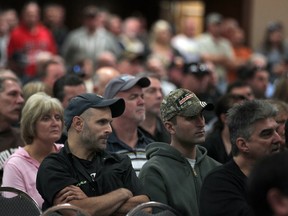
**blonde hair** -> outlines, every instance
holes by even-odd
[[[62,129],[63,129],[64,122],[63,118],[64,112],[63,108],[59,100],[50,96],[43,92],[39,92],[34,94],[26,101],[26,102],[22,110],[21,122],[20,125],[21,133],[22,137],[26,144],[31,144],[36,136],[37,136],[36,127],[36,122],[43,116],[50,113],[52,111],[60,112],[58,113],[61,115]]]
[[[163,31],[167,31],[171,32],[172,35],[172,28],[170,24],[165,20],[159,20],[157,21],[153,24],[153,25],[151,29],[150,36],[149,41],[150,39],[150,44],[153,44],[154,43],[156,39],[158,34]]]
[[[48,86],[44,83],[40,81],[31,81],[33,82],[29,82],[23,86],[23,96],[25,101],[27,101],[29,97],[38,92],[44,92],[49,95],[53,94],[52,93]]]
[[[152,31],[153,33],[157,33],[164,30],[172,31],[171,25],[165,20],[159,20],[155,22],[152,27]]]

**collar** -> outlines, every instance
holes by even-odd
[[[131,151],[134,151],[134,149],[133,149],[117,137],[115,130],[112,130],[112,132],[109,136],[108,141],[109,139],[109,144],[111,144],[115,145],[120,146],[125,149],[127,149]],[[137,130],[138,140],[135,148],[145,148],[148,143],[152,142],[152,140],[148,140],[148,139],[144,134],[138,127]]]
[[[114,154],[108,152],[104,150],[105,151],[97,152],[96,153],[92,160],[93,162],[96,158],[97,157],[101,157],[103,161],[104,164],[107,160],[113,160],[117,162],[119,162],[120,161],[118,157]],[[66,155],[67,153],[67,155],[70,160],[74,158],[75,159],[79,159],[79,158],[72,154],[70,149],[69,146],[68,141],[66,141],[63,148],[65,153]]]

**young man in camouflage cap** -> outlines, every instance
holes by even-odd
[[[206,149],[198,145],[204,143],[205,139],[205,130],[204,132],[205,121],[202,114],[203,110],[209,110],[213,109],[213,105],[199,100],[197,96],[192,92],[186,89],[178,89],[171,92],[163,100],[160,107],[162,120],[166,128],[171,135],[171,141],[170,145],[164,143],[154,142],[147,146],[146,151],[146,155],[148,160],[141,170],[139,177],[144,184],[145,189],[152,200],[161,202],[169,205],[180,212],[180,215],[188,215],[199,216],[198,203],[198,197],[203,178],[215,167],[220,165],[218,162],[206,155]]]

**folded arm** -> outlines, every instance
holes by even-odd
[[[79,187],[73,186],[69,186],[58,192],[54,200],[54,205],[62,203],[69,203],[79,207],[91,214],[92,216],[95,215],[99,216],[103,215],[110,215],[113,213],[128,200],[133,196],[131,192],[125,188],[121,188],[113,191],[104,195],[92,197],[87,197],[84,193]]]
[[[150,201],[148,197],[149,196],[143,195],[138,195],[140,196],[135,196],[129,199],[122,205],[120,207],[116,212],[114,212],[113,216],[116,216],[125,215],[132,209],[138,205],[146,202]]]

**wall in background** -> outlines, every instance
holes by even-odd
[[[255,49],[259,46],[263,39],[265,30],[267,25],[270,21],[281,21],[283,24],[287,39],[288,37],[288,11],[287,13],[288,5],[288,1],[286,0],[251,0],[251,8],[250,31],[250,36],[249,34],[251,46]]]

